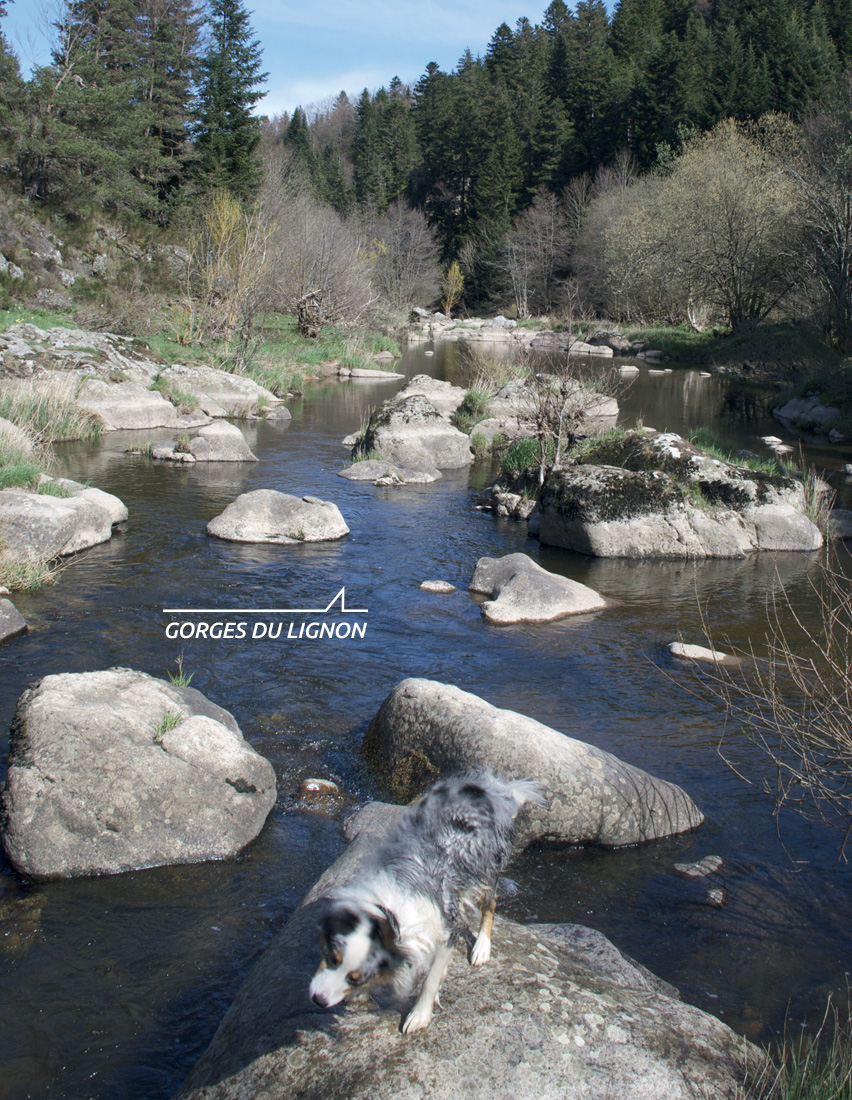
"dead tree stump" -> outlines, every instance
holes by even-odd
[[[321,294],[317,291],[309,291],[297,303],[298,322],[299,334],[304,337],[317,338],[322,327],[323,317]]]

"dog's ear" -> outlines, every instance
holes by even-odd
[[[377,936],[384,948],[390,951],[397,951],[400,937],[400,929],[396,918],[392,912],[382,906],[377,906],[378,915],[373,918],[373,922]]]

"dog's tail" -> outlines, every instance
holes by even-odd
[[[546,787],[540,781],[526,780],[507,781],[506,785],[508,792],[516,803],[518,811],[527,803],[543,807],[546,801]]]

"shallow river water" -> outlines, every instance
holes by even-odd
[[[852,957],[851,869],[836,861],[838,836],[791,815],[777,828],[769,799],[736,777],[717,751],[725,719],[720,704],[692,693],[693,676],[671,659],[665,646],[675,639],[702,642],[699,607],[709,605],[714,628],[740,642],[763,637],[766,589],[782,583],[806,616],[813,554],[755,555],[742,562],[642,563],[597,560],[538,546],[517,523],[499,522],[474,506],[488,470],[448,474],[437,484],[390,490],[339,479],[347,453],[339,441],[400,383],[350,382],[311,387],[291,406],[293,422],[241,424],[259,463],[175,469],[123,453],[130,437],[109,434],[97,449],[69,446],[58,455],[65,471],[119,496],[130,508],[130,520],[112,541],[78,556],[54,587],[15,601],[30,623],[30,634],[0,648],[0,730],[8,730],[18,696],[30,682],[48,673],[130,666],[164,678],[180,654],[194,686],[235,715],[245,735],[276,767],[280,797],[259,839],[238,860],[32,886],[3,869],[0,878],[0,1097],[145,1100],[170,1097],[205,1047],[247,971],[320,871],[343,849],[339,817],[313,813],[298,801],[303,777],[331,777],[347,792],[349,808],[381,793],[358,754],[364,728],[389,690],[406,676],[449,681],[496,704],[522,712],[685,787],[707,816],[703,827],[686,836],[617,851],[575,848],[529,850],[508,870],[513,886],[502,910],[517,919],[586,922],[682,991],[684,997],[755,1039],[769,1039],[785,1021],[818,1023],[829,991],[844,991]],[[544,626],[490,627],[466,589],[477,559],[520,550],[552,570],[591,585],[613,602],[607,611]],[[723,380],[678,370],[640,378],[623,400],[623,420],[674,430],[713,425],[743,446],[762,452],[759,436],[778,431],[760,399]],[[324,607],[343,586],[348,606],[367,609],[364,639],[278,640],[167,640],[165,608]],[[336,501],[352,532],[341,542],[298,547],[246,546],[207,538],[204,525],[239,493],[264,487]],[[721,855],[727,905],[709,907],[702,889],[672,873],[673,863]],[[408,351],[401,370],[456,376],[459,348],[444,344],[431,359],[420,349]],[[849,449],[808,447],[807,457],[828,471],[847,508],[850,487],[841,473]],[[728,758],[755,779],[767,774],[766,761],[733,729],[725,742]],[[433,577],[459,586],[449,597],[422,592],[417,585]]]

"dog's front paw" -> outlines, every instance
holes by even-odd
[[[470,960],[470,964],[475,967],[479,967],[488,962],[491,956],[491,942],[490,938],[478,936],[471,952]]]
[[[416,1003],[402,1025],[402,1033],[407,1034],[414,1031],[427,1028],[432,1018],[432,1008],[429,1006],[424,1006]]]

